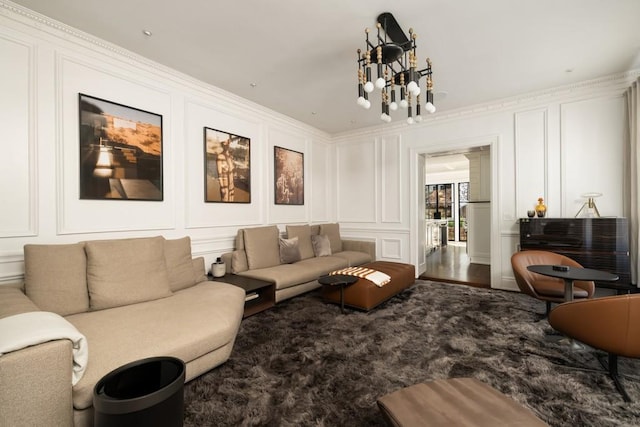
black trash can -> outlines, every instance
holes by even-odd
[[[172,357],[154,357],[133,362],[120,367],[103,377],[96,385],[93,392],[94,422],[95,427],[160,426],[174,427],[183,426],[185,365],[182,360]]]

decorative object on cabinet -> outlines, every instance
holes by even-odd
[[[224,261],[223,261],[221,257],[217,257],[216,261],[211,265],[211,272],[212,276],[216,278],[223,277],[226,273],[226,265]]]
[[[275,205],[304,205],[304,154],[299,152],[276,146],[274,148],[274,183]]]
[[[545,217],[547,209],[546,205],[544,204],[544,200],[541,196],[539,199],[538,197],[538,203],[535,208],[536,213],[538,217]]]
[[[250,146],[250,139],[245,137],[209,128],[204,126],[205,188],[205,202],[240,203],[251,203]]]
[[[163,201],[162,132],[162,116],[157,114],[79,93],[80,199],[117,199],[155,201]]]
[[[600,214],[593,198],[601,197],[602,193],[593,192],[591,193],[585,193],[580,196],[584,198],[587,198],[587,200],[582,206],[575,216],[577,218],[581,217],[590,218],[599,218]]]

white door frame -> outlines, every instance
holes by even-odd
[[[424,155],[453,151],[463,150],[481,146],[490,146],[491,190],[491,266],[491,287],[498,287],[502,268],[500,264],[501,258],[499,208],[500,204],[498,156],[500,135],[487,135],[461,140],[445,142],[410,148],[409,152],[410,170],[410,224],[410,257],[416,268],[417,276],[426,270],[425,251],[425,235],[420,233],[421,228],[418,223],[419,217],[424,223],[424,206],[419,206],[419,190],[424,194],[424,188],[419,188],[419,170],[424,170],[424,165],[421,169],[418,163],[424,160]],[[424,183],[425,177],[420,179]]]

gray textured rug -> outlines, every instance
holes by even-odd
[[[324,304],[317,293],[310,293],[279,304],[274,308],[244,320],[230,361],[185,385],[185,426],[384,426],[376,403],[378,397],[405,386],[438,378],[474,377],[492,386],[532,409],[536,415],[553,426],[640,426],[640,403],[624,403],[608,376],[575,368],[602,370],[593,351],[573,352],[566,347],[545,338],[552,330],[546,321],[534,322],[544,310],[544,304],[521,294],[424,281],[418,281],[416,285],[369,313],[353,311],[341,316],[339,306]],[[632,399],[640,401],[640,380],[632,378],[623,380]],[[620,369],[623,374],[635,374],[640,366],[639,360],[620,359]]]

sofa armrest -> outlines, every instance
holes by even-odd
[[[4,354],[0,358],[0,425],[13,426],[31,425],[36,426],[44,425],[73,426],[73,411],[71,378],[73,362],[71,341],[66,339],[52,341]]]
[[[372,261],[376,261],[376,245],[374,241],[348,240],[342,239],[343,249],[345,251],[355,251],[367,253],[371,256]]]

